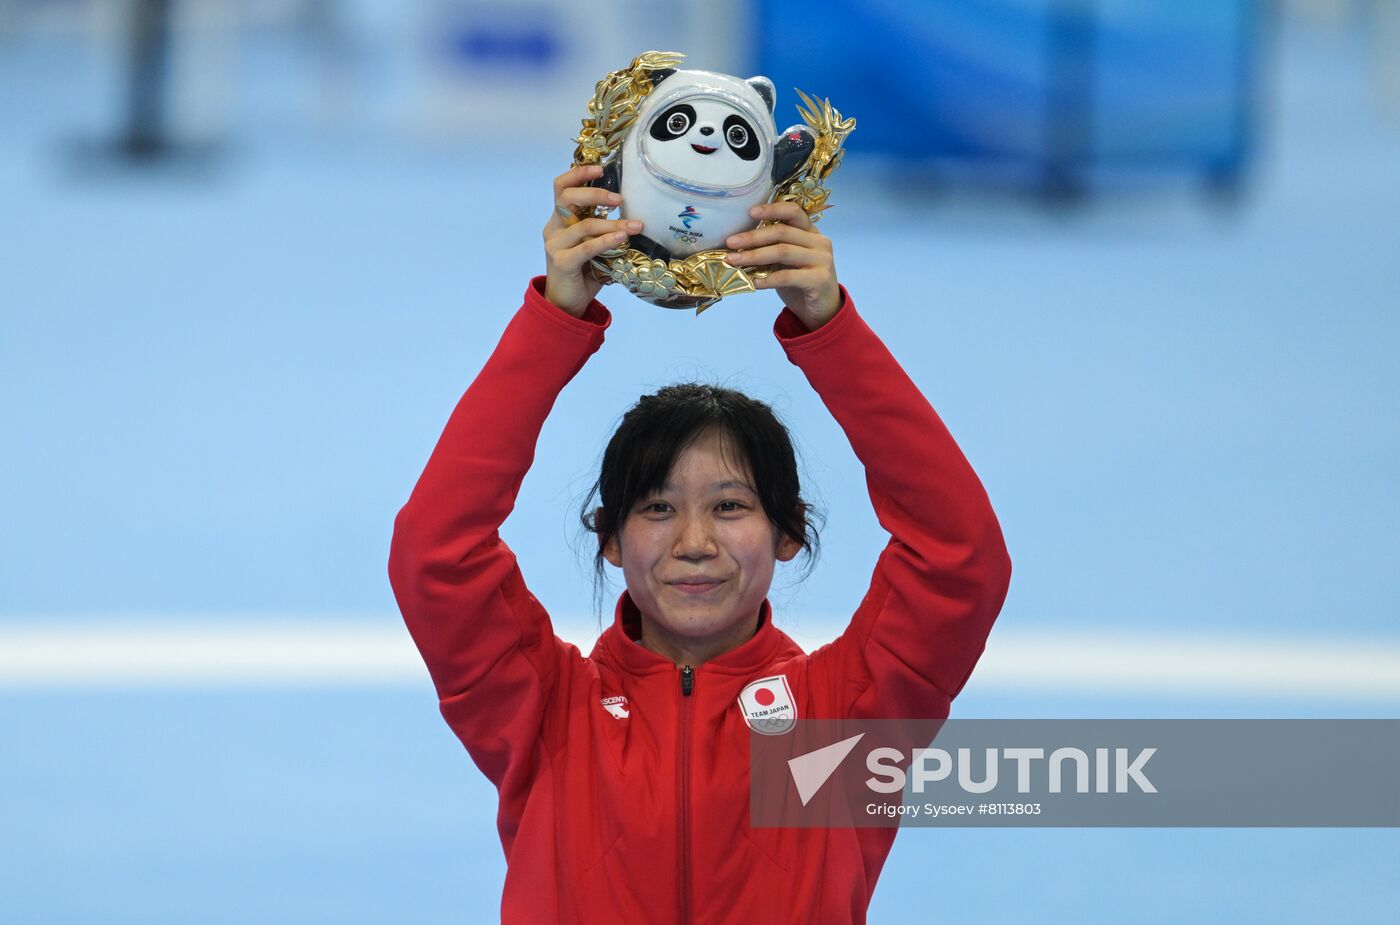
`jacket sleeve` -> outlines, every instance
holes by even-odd
[[[511,801],[526,794],[549,709],[581,655],[554,635],[547,613],[526,588],[513,554],[501,540],[497,530],[512,510],[521,483],[532,462],[539,434],[558,394],[602,343],[611,316],[596,300],[579,320],[543,299],[541,278],[535,279],[488,361],[457,404],[408,501],[396,517],[389,559],[389,577],[407,627],[426,663],[445,717],[483,772],[501,791],[503,837],[509,846]]]
[[[809,664],[814,684],[830,693],[829,707],[844,716],[942,718],[970,675],[1007,593],[1011,564],[999,525],[981,482],[933,408],[858,313],[843,288],[843,305],[829,322],[811,333],[796,315],[784,309],[773,329],[791,361],[800,368],[846,435],[866,471],[867,488],[878,520],[891,537],[877,562],[868,591],[846,630],[834,642],[813,653]]]

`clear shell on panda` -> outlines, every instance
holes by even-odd
[[[766,78],[741,79],[703,71],[678,71],[665,79],[644,101],[635,124],[623,144],[620,184],[623,217],[644,221],[644,234],[676,259],[704,250],[722,248],[727,237],[754,225],[747,212],[752,206],[766,202],[773,190],[773,149],[777,134],[771,108],[773,86]]]

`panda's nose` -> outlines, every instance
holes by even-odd
[[[699,129],[700,133],[707,136],[714,134],[714,128],[710,126],[704,126]]]

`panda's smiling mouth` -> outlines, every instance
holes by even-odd
[[[696,144],[691,144],[692,149],[701,154],[705,154],[706,155],[714,153],[717,149],[716,147],[706,147]]]

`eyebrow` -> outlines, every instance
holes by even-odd
[[[753,492],[754,490],[749,484],[743,481],[735,480],[727,480],[722,482],[712,483],[709,487],[709,491],[718,491],[737,488]],[[673,483],[667,482],[661,486],[661,491],[672,492],[676,492],[680,489]]]

